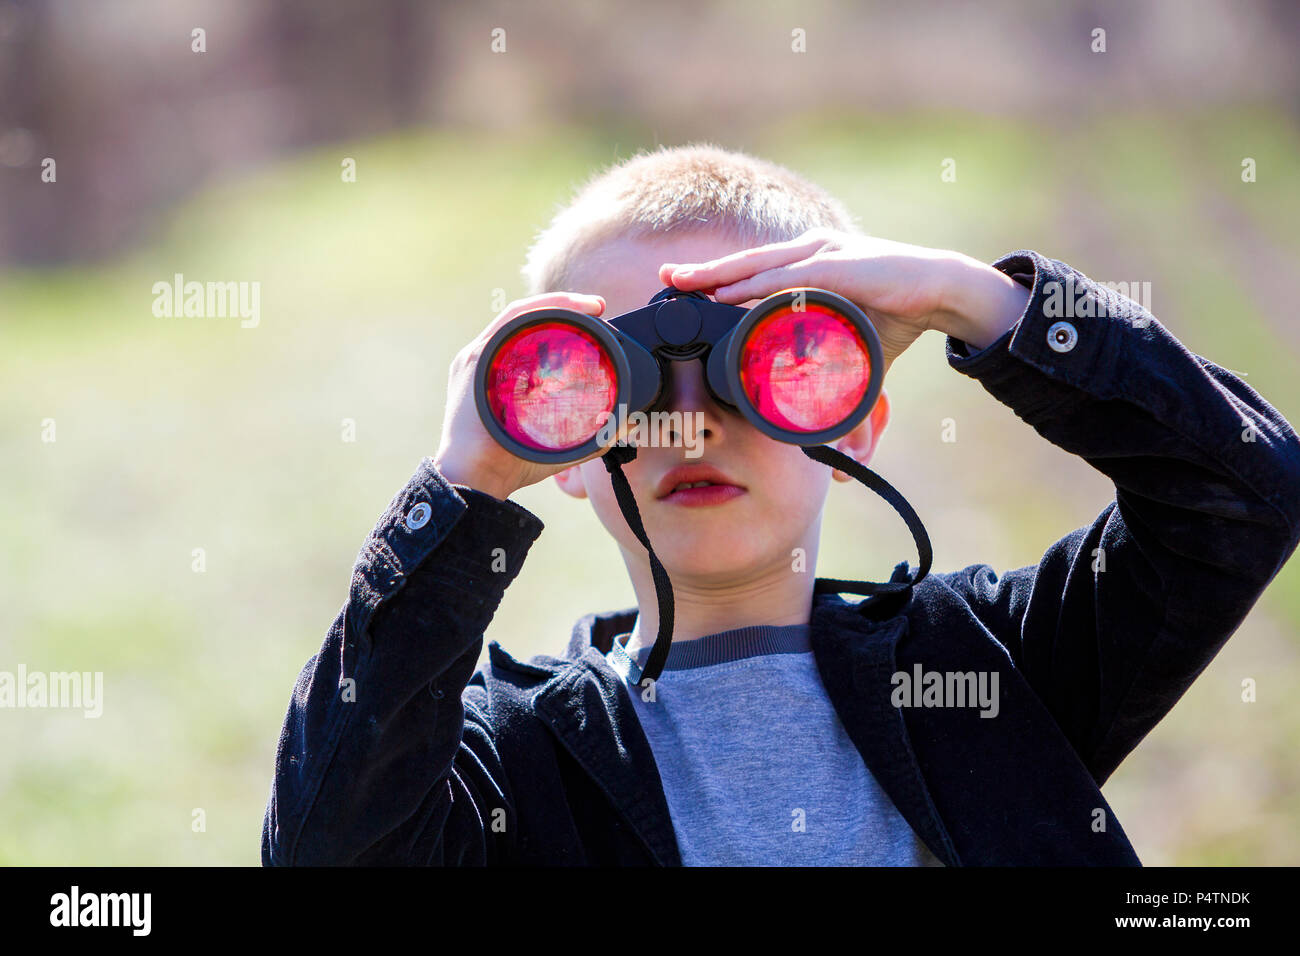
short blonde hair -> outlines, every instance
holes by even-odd
[[[643,238],[704,227],[750,246],[792,239],[814,227],[828,227],[851,232],[860,231],[848,210],[825,190],[783,166],[742,153],[705,143],[643,151],[594,175],[558,210],[550,225],[536,236],[522,270],[530,296],[565,289],[576,261],[602,244],[616,238]]]

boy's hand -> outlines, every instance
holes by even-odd
[[[473,392],[475,368],[485,346],[501,326],[520,314],[542,308],[564,308],[595,316],[602,314],[606,304],[602,297],[572,293],[550,293],[513,301],[473,340],[456,355],[450,367],[447,404],[439,449],[433,461],[438,470],[451,484],[461,484],[503,500],[516,490],[541,481],[579,462],[552,465],[529,462],[514,455],[498,444],[486,429],[479,416]],[[605,448],[581,460],[599,457]]]
[[[967,343],[975,350],[987,347],[1019,319],[1029,299],[1029,291],[992,266],[956,252],[916,246],[819,227],[791,241],[764,245],[704,263],[661,265],[659,280],[678,289],[711,291],[719,302],[738,304],[794,287],[817,287],[840,294],[862,308],[871,319],[881,339],[886,369],[922,332],[933,328]]]

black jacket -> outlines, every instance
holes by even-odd
[[[1168,711],[1231,635],[1300,540],[1300,440],[1286,420],[1239,378],[1189,351],[1143,309],[1054,260],[1020,251],[995,264],[1034,290],[1025,314],[1002,338],[974,356],[949,337],[948,364],[976,380],[1045,438],[1112,478],[1117,494],[1094,521],[1052,544],[1038,564],[998,574],[986,564],[928,576],[906,594],[860,600],[819,594],[811,610],[813,650],[827,693],[870,770],[924,843],[946,865],[1049,864],[1138,864],[1137,856],[1098,788]],[[522,506],[445,482],[427,458],[381,519],[359,554],[348,602],[298,679],[282,731],[262,841],[263,864],[679,864],[675,837],[653,757],[624,687],[600,661],[614,635],[631,627],[634,610],[583,617],[563,656],[515,660],[493,641],[486,667],[475,670],[485,628],[543,524]],[[926,671],[998,673],[999,713],[991,720],[972,707],[893,707],[891,677],[919,665]]]

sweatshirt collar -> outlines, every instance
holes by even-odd
[[[685,641],[676,642],[671,646],[664,667],[665,671],[683,671],[729,663],[760,656],[807,653],[811,652],[810,624],[790,625],[754,625],[735,628]],[[633,653],[628,652],[623,643],[624,635],[619,635],[613,640],[609,658],[620,663],[635,663],[638,669],[643,668],[652,650],[650,646],[642,646]]]
[[[580,661],[588,647],[593,647],[603,655],[609,654],[616,636],[630,632],[635,624],[638,612],[636,607],[586,614],[575,623],[565,654],[569,661]],[[822,607],[854,611],[866,619],[883,622],[899,615],[907,603],[909,595],[879,595],[850,602],[831,590],[835,581],[817,578],[813,602],[813,612]],[[890,581],[907,579],[908,563],[904,561],[896,565]]]

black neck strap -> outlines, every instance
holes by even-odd
[[[658,634],[642,674],[633,681],[639,687],[643,679],[657,680],[665,663],[671,642],[674,619],[674,598],[669,576],[655,553],[646,533],[630,486],[622,470],[622,465],[636,457],[636,446],[618,443],[601,456],[610,475],[616,498],[626,522],[637,538],[647,549],[658,606]]]
[[[822,582],[817,589],[822,592],[847,593],[865,595],[898,593],[909,591],[929,573],[933,557],[930,539],[919,517],[900,492],[869,468],[845,454],[827,445],[802,447],[803,452],[814,460],[846,473],[885,499],[903,519],[912,535],[917,549],[919,563],[915,575],[904,580],[880,583],[830,579]]]
[[[876,473],[847,455],[827,445],[802,446],[803,452],[811,459],[846,473],[884,498],[902,517],[912,534],[917,548],[919,563],[915,574],[908,578],[881,583],[833,579],[818,580],[815,591],[867,595],[906,594],[929,573],[932,559],[931,545],[927,532],[915,511],[900,493]],[[636,447],[617,443],[601,457],[610,476],[616,499],[628,526],[647,551],[656,593],[659,621],[656,639],[643,669],[634,678],[634,684],[641,687],[645,680],[656,681],[661,674],[671,645],[674,619],[674,598],[669,576],[655,553],[646,533],[635,499],[621,466],[636,458]]]

